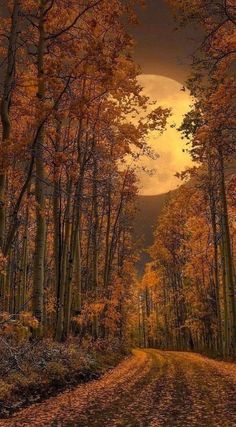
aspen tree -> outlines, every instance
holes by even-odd
[[[1,116],[2,130],[2,146],[6,144],[9,139],[11,135],[11,128],[10,109],[11,105],[12,93],[14,89],[14,84],[16,64],[17,47],[17,43],[19,32],[19,24],[20,4],[20,0],[14,0],[13,5],[13,9],[11,17],[11,25],[7,53],[6,69],[4,77],[3,93],[2,95],[0,112]],[[0,173],[0,248],[3,249],[5,229],[5,208],[6,210],[5,201],[6,179],[7,175],[4,162],[4,157],[2,157],[2,161]]]
[[[37,136],[37,139],[35,147],[35,159],[36,177],[35,186],[36,208],[36,227],[35,250],[34,260],[33,295],[33,312],[35,316],[39,321],[41,326],[43,321],[43,302],[44,280],[44,259],[45,255],[46,233],[45,208],[45,178],[44,155],[44,130],[42,126]],[[45,26],[46,0],[40,0],[39,9],[39,19],[38,26],[39,32],[38,36],[37,57],[38,91],[37,94],[39,101],[40,108],[44,109],[45,95],[45,74],[44,63],[46,37]]]

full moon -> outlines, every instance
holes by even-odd
[[[148,144],[159,157],[155,160],[145,157],[139,160],[140,168],[139,176],[140,184],[140,194],[145,195],[154,195],[168,192],[177,188],[180,184],[180,180],[174,175],[178,172],[180,172],[191,166],[191,160],[189,154],[185,151],[186,147],[186,141],[182,139],[180,134],[177,129],[181,123],[184,115],[189,109],[192,102],[190,95],[187,91],[183,91],[180,83],[167,77],[156,75],[148,75],[146,74],[139,77],[139,82],[143,88],[143,93],[149,97],[152,101],[157,101],[157,105],[165,107],[171,108],[172,114],[168,122],[167,130],[160,136],[158,132],[151,132],[148,139]]]

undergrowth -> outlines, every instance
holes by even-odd
[[[33,403],[41,401],[66,389],[72,388],[81,383],[91,380],[97,379],[108,370],[114,367],[128,354],[112,343],[101,341],[94,342],[87,340],[82,342],[78,339],[74,338],[69,339],[66,343],[57,343],[50,339],[31,341],[26,339],[17,343],[5,337],[1,337],[0,354],[0,417],[7,417],[18,410]]]

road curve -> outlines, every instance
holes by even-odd
[[[48,427],[70,427],[74,426],[83,427],[114,427],[118,426],[133,427],[236,427],[236,364],[216,361],[199,355],[191,353],[165,352],[156,350],[135,350],[133,356],[123,362],[116,368],[105,375],[102,379],[79,386],[72,391],[67,391],[40,404],[36,404],[18,413],[12,418],[8,420],[0,420],[0,427],[20,427],[29,426]]]

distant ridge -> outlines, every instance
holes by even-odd
[[[134,236],[137,247],[141,249],[140,258],[136,265],[138,274],[140,277],[143,273],[145,268],[145,264],[150,261],[150,256],[144,251],[148,248],[154,243],[154,234],[158,218],[161,213],[163,208],[171,197],[173,195],[174,191],[166,193],[152,196],[138,196],[136,204],[137,209],[134,221]]]
[[[178,189],[166,193],[152,196],[138,196],[136,203],[137,209],[134,221],[134,237],[137,247],[140,248],[140,259],[136,264],[138,276],[141,276],[145,269],[145,264],[151,260],[150,257],[146,251],[154,242],[154,234],[158,219],[165,205],[178,190]],[[225,163],[225,175],[227,182],[236,172],[236,158],[234,157]],[[195,178],[191,178],[188,182],[184,184],[185,186],[194,185],[195,181]],[[204,172],[202,167],[198,169],[199,173]]]

